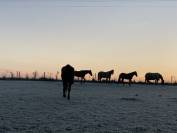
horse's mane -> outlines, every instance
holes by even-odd
[[[108,73],[114,73],[114,72],[113,68],[112,70],[108,71]]]
[[[132,72],[131,73],[131,74],[136,73],[138,72],[134,71]]]
[[[133,75],[137,75],[137,72],[135,71],[131,72],[126,74]]]

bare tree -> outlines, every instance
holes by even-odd
[[[57,70],[56,76],[56,80],[58,80],[59,72]]]
[[[26,74],[26,78],[28,81],[29,77],[28,73],[26,73]]]
[[[52,73],[50,73],[50,81],[52,78]]]
[[[20,80],[21,76],[21,72],[19,72],[19,77],[18,77]]]
[[[33,79],[36,80],[37,78],[38,72],[36,71],[34,72],[33,73]]]
[[[10,72],[11,78],[12,80],[14,77],[14,76],[13,72]]]
[[[46,79],[46,72],[44,72],[43,78]]]
[[[19,70],[18,72],[17,70],[16,75],[17,73],[16,78],[21,78],[21,74]]]

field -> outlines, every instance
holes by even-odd
[[[60,82],[20,81],[0,81],[0,132],[5,133],[59,133],[99,133],[177,133],[177,86],[146,85],[133,85],[130,87],[126,85],[109,84],[87,83],[82,85],[79,83],[74,83],[71,93],[71,100],[69,101],[62,97],[62,85]]]

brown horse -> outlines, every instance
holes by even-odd
[[[81,78],[81,84],[83,80],[85,83],[85,77],[88,73],[91,77],[92,75],[92,71],[90,70],[83,70],[79,71],[75,71],[75,75],[76,77]]]
[[[74,68],[72,66],[68,65],[67,65],[63,67],[61,71],[61,75],[63,83],[63,97],[66,97],[66,92],[68,92],[68,101],[70,99],[70,95],[71,87],[74,82]]]
[[[157,83],[158,85],[158,81],[161,80],[161,83],[164,84],[164,80],[162,75],[159,73],[146,73],[145,77],[145,81],[146,83],[150,83],[150,80],[154,80],[156,85]]]
[[[118,83],[123,83],[124,85],[124,79],[129,80],[129,85],[131,85],[132,81],[132,79],[135,75],[137,77],[138,76],[136,71],[132,72],[127,74],[128,73],[121,73],[119,76]]]
[[[98,81],[100,81],[101,83],[102,78],[105,78],[107,83],[108,80],[110,82],[111,77],[114,73],[114,70],[109,70],[111,71],[105,72],[102,71],[98,73]]]

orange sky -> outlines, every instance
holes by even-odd
[[[177,76],[177,64],[176,60],[177,56],[177,1],[138,1],[134,2],[128,1],[107,1],[103,2],[77,1],[56,1],[52,2],[48,1],[43,2],[35,1],[17,1],[8,2],[2,1],[0,3],[0,15],[1,19],[0,24],[0,64],[1,74],[2,76],[5,70],[12,71],[19,71],[31,73],[36,70],[42,73],[43,71],[55,73],[65,64],[72,64],[77,70],[84,69],[92,69],[94,74],[101,70],[106,71],[114,68],[116,79],[120,72],[130,72],[136,70],[139,74],[139,79],[143,79],[145,72],[159,72],[163,74],[166,80],[170,80],[171,75]]]

